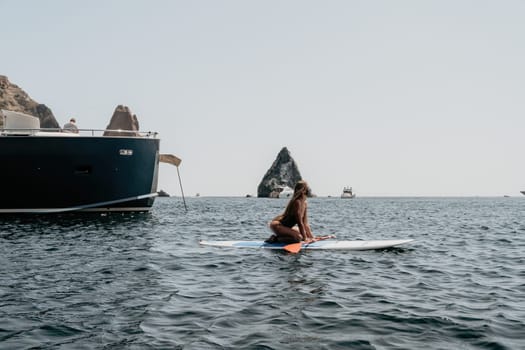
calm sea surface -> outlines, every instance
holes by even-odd
[[[339,239],[371,239],[412,238],[416,241],[401,248],[364,252],[310,251],[293,255],[282,252],[250,249],[199,247],[198,240],[263,239],[270,235],[265,223],[284,208],[286,200],[247,198],[187,198],[187,213],[180,198],[159,198],[150,214],[127,214],[0,217],[0,349],[464,349],[525,349],[525,198],[357,198],[353,200],[334,198],[309,199],[310,221],[315,234],[336,234]]]

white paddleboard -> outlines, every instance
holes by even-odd
[[[412,242],[414,239],[403,239],[401,240],[356,240],[352,241],[344,240],[323,240],[312,243],[303,243],[301,249],[305,250],[329,250],[333,249],[346,250],[367,250],[382,249],[396,246]],[[253,248],[272,249],[283,250],[287,244],[283,243],[266,243],[263,241],[200,241],[199,244],[207,246],[245,248]]]

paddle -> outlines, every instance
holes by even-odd
[[[294,243],[286,245],[282,248],[286,251],[292,253],[297,253],[301,250],[303,242],[297,242],[299,243]],[[311,241],[305,243],[306,246],[312,243],[314,243],[318,241],[335,238],[337,237],[334,235],[325,235],[327,236],[322,236],[316,237]]]
[[[297,253],[301,250],[302,244],[301,242],[297,243],[294,243],[286,245],[282,248],[286,251],[292,253]]]

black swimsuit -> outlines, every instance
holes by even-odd
[[[296,225],[297,225],[297,221],[295,217],[296,216],[290,216],[286,217],[283,217],[283,218],[279,220],[281,224],[287,227],[291,228]]]

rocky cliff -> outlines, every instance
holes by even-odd
[[[136,115],[132,113],[128,106],[118,105],[115,110],[110,121],[110,122],[106,128],[106,130],[130,130],[129,132],[113,131],[105,131],[104,136],[138,136],[139,126],[138,119]]]
[[[37,103],[37,102],[30,98],[28,94],[16,85],[11,83],[6,76],[0,75],[0,109],[3,109],[23,113],[37,117],[40,121],[40,128],[60,128],[59,124],[55,118],[52,112],[46,105]],[[0,128],[3,122],[0,117]]]
[[[286,146],[280,151],[272,165],[266,173],[258,187],[257,194],[258,197],[275,197],[283,186],[287,186],[293,189],[296,183],[302,179],[296,163],[290,154]]]

